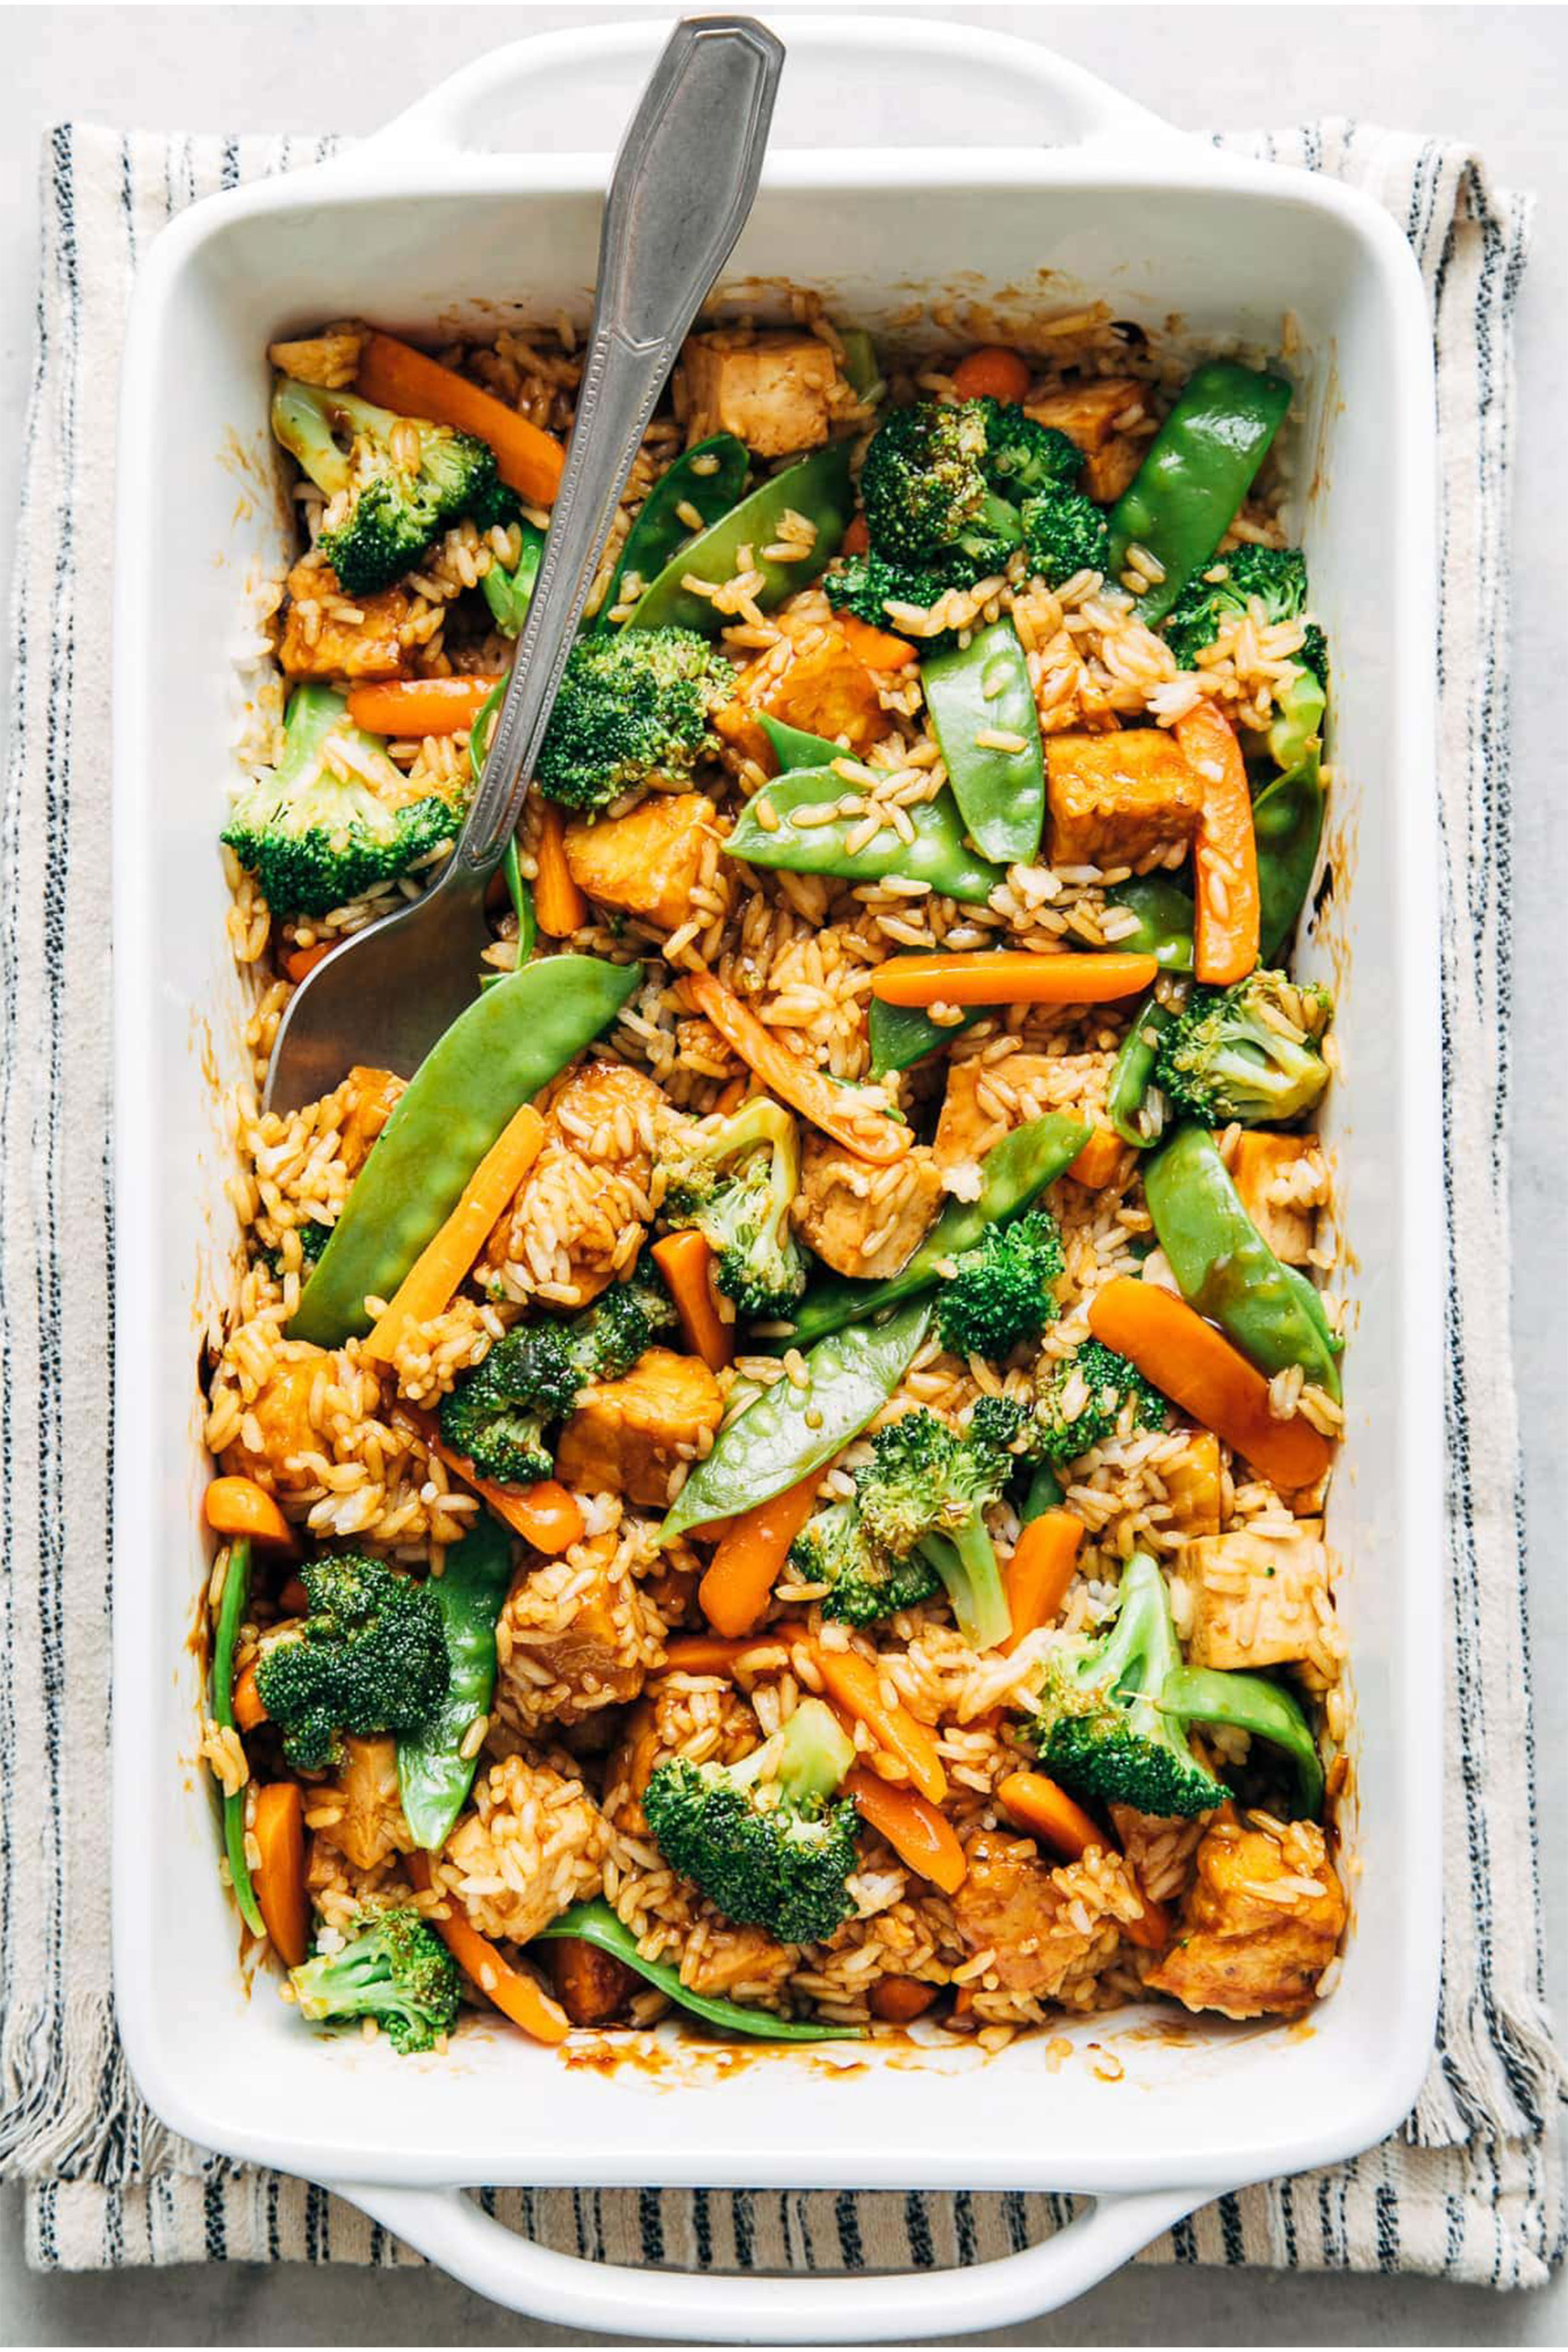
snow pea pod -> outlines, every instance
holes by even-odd
[[[308,1282],[290,1328],[291,1336],[330,1348],[370,1330],[365,1297],[390,1300],[414,1261],[456,1206],[473,1170],[513,1115],[610,1023],[641,983],[641,965],[616,966],[591,956],[561,955],[532,962],[500,987],[481,993],[441,1037],[422,1062],[367,1159]]]
[[[1111,577],[1120,581],[1132,545],[1146,548],[1163,566],[1163,577],[1136,600],[1139,615],[1151,626],[1167,616],[1189,580],[1209,564],[1243,501],[1292,398],[1291,387],[1283,378],[1229,361],[1214,361],[1196,368],[1150,445],[1137,474],[1111,513]]]
[[[1064,1502],[1064,1491],[1052,1465],[1043,1462],[1034,1467],[1018,1515],[1021,1525],[1028,1525],[1046,1513],[1060,1506]]]
[[[929,1311],[923,1302],[909,1306],[876,1328],[867,1324],[824,1338],[806,1358],[806,1385],[782,1377],[722,1429],[707,1457],[695,1467],[659,1531],[661,1545],[686,1529],[738,1515],[768,1499],[829,1462],[894,1395],[925,1334]]]
[[[717,588],[736,575],[741,550],[750,547],[753,565],[764,576],[754,600],[765,611],[815,578],[837,552],[854,505],[849,479],[849,443],[838,441],[768,479],[708,529],[689,541],[644,590],[627,624],[629,627],[682,626],[712,635],[722,626],[726,616],[715,611],[712,600],[683,586],[693,576]],[[783,516],[791,509],[814,523],[817,533],[809,555],[789,564],[766,557],[763,550],[778,540]]]
[[[1227,1723],[1278,1746],[1289,1758],[1294,1772],[1300,1814],[1315,1819],[1321,1812],[1325,1778],[1311,1725],[1292,1692],[1259,1674],[1182,1666],[1170,1669],[1160,1689],[1159,1707],[1184,1721]]]
[[[929,656],[921,665],[921,676],[932,726],[965,826],[983,856],[1004,864],[1032,861],[1039,854],[1045,811],[1044,760],[1027,659],[1012,622],[1003,619],[975,633],[968,644]],[[989,732],[1005,737],[1018,747],[1009,748],[979,740]]]
[[[686,450],[654,484],[630,528],[593,625],[609,626],[609,614],[618,600],[622,579],[632,575],[646,587],[660,575],[693,537],[694,526],[676,510],[684,504],[700,516],[699,529],[715,524],[734,506],[743,492],[750,459],[744,444],[732,434],[720,432]]]
[[[839,329],[844,376],[861,401],[865,402],[879,392],[884,381],[872,337],[864,327],[851,327]]]
[[[1146,1133],[1138,1122],[1153,1075],[1160,1041],[1176,1016],[1153,989],[1144,1000],[1134,1015],[1113,1065],[1108,1091],[1107,1109],[1113,1128],[1124,1142],[1138,1149],[1147,1149],[1159,1140],[1160,1128]]]
[[[873,1075],[877,1077],[909,1066],[953,1039],[978,1021],[993,1016],[995,1007],[979,1005],[963,1009],[959,1021],[944,1025],[934,1023],[923,1008],[889,1005],[880,999],[871,999],[868,1024]]]
[[[1337,1400],[1341,1393],[1337,1357],[1341,1344],[1330,1330],[1319,1293],[1297,1270],[1281,1265],[1246,1212],[1211,1131],[1191,1123],[1179,1126],[1145,1169],[1146,1199],[1157,1235],[1184,1299],[1223,1330],[1243,1354],[1267,1376],[1299,1364],[1308,1378]]]
[[[826,765],[790,769],[765,787],[741,813],[723,846],[727,853],[757,867],[824,874],[859,883],[894,876],[925,883],[941,895],[968,903],[983,903],[1005,879],[1004,869],[987,862],[967,848],[957,806],[945,788],[932,801],[907,808],[914,838],[907,843],[889,819],[865,845],[851,850],[849,840],[863,823],[863,814],[836,815],[827,822],[796,825],[798,812],[820,810],[857,796],[858,788]],[[763,826],[758,804],[765,802],[778,821],[773,828]],[[832,758],[845,756],[834,746]]]
[[[1026,1123],[994,1145],[980,1161],[981,1190],[972,1202],[952,1197],[900,1273],[878,1284],[835,1277],[813,1285],[793,1321],[790,1336],[772,1343],[779,1347],[804,1345],[935,1287],[946,1260],[979,1244],[988,1228],[1019,1214],[1077,1158],[1091,1131],[1087,1123],[1058,1111]]]
[[[474,1779],[479,1756],[462,1754],[464,1739],[476,1719],[488,1714],[493,1694],[496,1668],[495,1626],[512,1578],[512,1546],[501,1523],[485,1514],[460,1542],[447,1551],[442,1575],[429,1579],[426,1588],[439,1605],[449,1666],[446,1694],[436,1713],[416,1732],[402,1734],[397,1742],[399,1791],[404,1816],[417,1846],[433,1853],[441,1847],[454,1825]]]
[[[508,638],[517,638],[526,619],[541,562],[545,534],[524,518],[516,525],[521,534],[521,550],[517,564],[511,568],[493,563],[481,582],[481,589],[498,631]]]
[[[1273,779],[1255,799],[1253,811],[1260,891],[1260,960],[1266,965],[1278,962],[1307,897],[1317,861],[1324,813],[1319,745],[1313,741],[1300,764]]]
[[[1153,953],[1162,970],[1190,973],[1193,968],[1194,902],[1191,894],[1164,874],[1152,873],[1111,885],[1104,894],[1108,904],[1131,910],[1137,919],[1137,932],[1121,933],[1113,944],[1120,951]]]
[[[839,743],[792,727],[765,712],[757,712],[758,721],[768,739],[782,772],[827,765],[844,753]]]
[[[671,2002],[720,2029],[761,2039],[796,2043],[865,2037],[865,2027],[783,2019],[767,2011],[751,2009],[718,1997],[702,1995],[685,1985],[675,1968],[644,1957],[632,1932],[601,1897],[574,1905],[540,1931],[535,1942],[569,1939],[588,1942],[621,1962],[623,1966],[662,1991]]]
[[[231,1543],[215,1630],[210,1670],[209,1714],[220,1729],[235,1730],[232,1705],[233,1660],[239,1628],[244,1621],[250,1588],[252,1556],[250,1538],[241,1537]],[[243,1788],[222,1799],[224,1847],[236,1904],[247,1927],[259,1937],[267,1930],[255,1892],[245,1851],[246,1789]]]

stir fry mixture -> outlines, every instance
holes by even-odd
[[[683,2007],[719,2027],[778,2039],[932,2028],[1000,2046],[1016,2031],[1150,1997],[1241,2018],[1298,2015],[1330,1984],[1347,1915],[1329,1822],[1347,1771],[1342,1652],[1322,1514],[1342,1404],[1319,1111],[1335,1063],[1332,999],[1288,961],[1320,846],[1326,657],[1271,446],[1292,402],[1283,375],[1226,357],[1189,369],[1099,308],[1041,325],[1032,344],[902,359],[800,301],[792,327],[708,327],[693,335],[636,467],[539,760],[470,1004],[410,1076],[363,1065],[298,1113],[256,1109],[288,994],[349,933],[425,885],[456,837],[536,576],[580,369],[568,332],[426,353],[356,322],[273,348],[273,411],[304,548],[269,598],[255,754],[223,833],[235,954],[254,976],[254,1085],[232,1103],[244,1261],[208,1369],[211,1682],[203,1749],[221,1790],[227,1882],[303,2016],[385,2034],[399,2053],[442,2047],[469,2002],[545,2041]]]

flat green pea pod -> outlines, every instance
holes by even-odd
[[[1321,1758],[1307,1716],[1291,1691],[1260,1674],[1182,1666],[1170,1669],[1158,1694],[1160,1707],[1187,1722],[1222,1722],[1276,1744],[1289,1756],[1295,1774],[1300,1815],[1316,1819],[1322,1810],[1324,1778]]]
[[[1021,1525],[1028,1525],[1049,1511],[1058,1508],[1064,1502],[1064,1491],[1052,1465],[1043,1461],[1034,1467],[1018,1515]]]
[[[306,1286],[290,1328],[291,1336],[331,1348],[371,1329],[366,1296],[389,1301],[420,1253],[456,1206],[471,1174],[514,1113],[607,1027],[641,983],[641,965],[616,966],[591,956],[560,955],[531,963],[499,987],[481,993],[432,1047],[377,1140]]]
[[[622,579],[632,577],[643,587],[652,584],[693,538],[694,530],[714,525],[735,506],[743,491],[750,460],[744,444],[732,434],[720,432],[688,449],[659,477],[632,523],[593,625],[609,626],[611,612],[620,600]],[[685,505],[701,518],[695,527],[677,510]]]
[[[792,727],[765,712],[757,712],[757,719],[774,751],[781,772],[823,766],[843,754],[843,747],[838,743]]]
[[[838,329],[842,351],[843,374],[860,401],[867,403],[878,398],[885,386],[870,332],[862,327],[851,327]]]
[[[980,1020],[994,1016],[994,1006],[964,1007],[959,1021],[939,1026],[922,1008],[892,1006],[874,997],[871,1003],[868,1023],[873,1075],[879,1078],[888,1073],[908,1067],[952,1040]]]
[[[209,1714],[220,1729],[235,1731],[232,1705],[233,1662],[239,1629],[244,1621],[250,1588],[252,1554],[250,1538],[239,1537],[231,1542],[214,1636],[209,1681]],[[267,1931],[254,1887],[245,1849],[246,1789],[243,1788],[222,1799],[224,1847],[233,1895],[244,1923],[258,1937]]]
[[[502,1525],[485,1513],[463,1539],[446,1552],[443,1574],[430,1579],[426,1588],[439,1605],[449,1665],[447,1691],[439,1709],[417,1732],[401,1734],[397,1742],[401,1808],[417,1847],[433,1853],[442,1846],[456,1823],[475,1777],[479,1752],[463,1754],[464,1741],[473,1724],[490,1712],[496,1673],[495,1626],[512,1579],[512,1546]]]
[[[1210,563],[1241,504],[1290,405],[1292,389],[1283,378],[1229,361],[1214,361],[1196,368],[1150,445],[1137,474],[1113,509],[1110,520],[1111,580],[1120,582],[1132,546],[1145,548],[1162,565],[1163,576],[1136,599],[1139,614],[1151,627],[1168,614],[1189,581]]]
[[[766,612],[816,578],[838,550],[854,505],[849,478],[849,443],[830,444],[764,482],[716,523],[689,541],[644,590],[627,624],[629,627],[680,626],[711,635],[722,628],[726,616],[715,611],[712,599],[683,586],[692,576],[718,589],[737,574],[742,549],[750,548],[753,566],[763,576],[754,601]],[[788,564],[767,557],[763,551],[778,540],[784,516],[792,509],[815,525],[816,536],[809,554]]]
[[[1147,1164],[1144,1172],[1146,1203],[1158,1241],[1184,1299],[1225,1332],[1244,1356],[1267,1376],[1299,1364],[1307,1378],[1337,1401],[1342,1394],[1337,1359],[1340,1344],[1330,1331],[1319,1293],[1297,1270],[1282,1265],[1246,1213],[1211,1131],[1194,1123],[1182,1123]]]
[[[662,1991],[672,2002],[718,2028],[754,2038],[797,2043],[865,2037],[865,2027],[783,2019],[766,2011],[751,2009],[718,1997],[701,1995],[685,1985],[675,1968],[644,1957],[632,1932],[601,1897],[573,1905],[539,1933],[536,1942],[568,1939],[588,1942],[621,1962],[623,1966]]]
[[[493,563],[480,584],[498,631],[511,639],[518,636],[529,612],[542,557],[545,533],[523,518],[516,526],[521,533],[521,553],[517,566],[510,569]]]
[[[984,857],[1003,863],[1031,863],[1039,854],[1045,812],[1044,759],[1027,658],[1012,622],[1004,618],[974,634],[968,644],[929,656],[921,663],[921,677],[932,725],[965,827]]]
[[[1253,810],[1260,893],[1260,960],[1266,965],[1278,963],[1306,900],[1317,861],[1324,814],[1319,744],[1313,741],[1299,765],[1273,779],[1256,798]]]
[[[979,1244],[989,1228],[1017,1215],[1072,1164],[1092,1132],[1087,1123],[1058,1111],[1026,1123],[998,1142],[980,1162],[981,1189],[972,1202],[952,1197],[900,1273],[878,1284],[835,1277],[812,1285],[793,1320],[790,1336],[770,1344],[779,1348],[805,1345],[935,1288],[944,1262]]]
[[[864,1325],[826,1337],[807,1355],[805,1385],[781,1377],[722,1428],[707,1455],[695,1467],[659,1531],[661,1546],[689,1528],[737,1515],[775,1496],[831,1460],[895,1394],[926,1332],[929,1310],[921,1303],[909,1306],[877,1327]]]
[[[1162,1129],[1158,1125],[1147,1131],[1139,1120],[1152,1079],[1161,1039],[1173,1022],[1175,1014],[1161,1002],[1157,989],[1150,992],[1136,1010],[1113,1065],[1107,1096],[1107,1111],[1115,1131],[1123,1141],[1141,1151],[1158,1144]]]
[[[1152,873],[1111,885],[1104,894],[1108,905],[1131,910],[1137,920],[1137,931],[1119,934],[1113,944],[1118,951],[1153,954],[1162,970],[1189,973],[1193,970],[1194,908],[1192,894],[1164,874]]]
[[[835,815],[827,821],[798,826],[797,814],[832,808],[842,800],[856,798],[860,789],[829,766],[790,769],[769,782],[742,811],[723,845],[726,853],[760,868],[827,875],[858,883],[893,876],[927,883],[938,894],[967,903],[985,903],[992,891],[1005,881],[1005,873],[968,849],[957,807],[945,787],[931,801],[906,809],[914,838],[907,843],[889,818],[866,844],[851,849],[849,844],[864,823],[863,814]],[[766,828],[759,812],[764,803],[778,822]],[[834,749],[835,760],[847,755]]]

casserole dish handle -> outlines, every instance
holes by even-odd
[[[950,2338],[1030,2320],[1088,2291],[1211,2193],[1174,2189],[1098,2198],[1087,2212],[1038,2245],[994,2262],[949,2269],[849,2276],[709,2274],[607,2264],[561,2253],[525,2239],[488,2215],[463,2191],[335,2182],[328,2185],[450,2275],[502,2307],[554,2323],[633,2338],[709,2343],[835,2344]]]

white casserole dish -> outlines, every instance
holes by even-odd
[[[1427,320],[1414,261],[1389,219],[1337,184],[1232,159],[1180,136],[1047,51],[948,23],[786,16],[790,57],[764,189],[725,280],[820,286],[835,315],[876,327],[919,292],[1057,312],[1085,291],[1158,328],[1173,313],[1195,345],[1235,337],[1277,348],[1284,311],[1300,322],[1297,468],[1315,598],[1336,651],[1331,840],[1337,885],[1302,961],[1337,975],[1346,1065],[1329,1115],[1355,1310],[1347,1439],[1330,1507],[1355,1674],[1360,1797],[1343,1978],[1303,2031],[1194,2020],[1185,2035],[1129,2035],[1147,2012],[1062,2028],[1116,2049],[1125,2078],[1109,2085],[1080,2054],[1048,2075],[1043,2037],[999,2054],[856,2048],[770,2053],[735,2081],[685,2050],[675,2073],[572,2071],[504,2025],[469,2027],[446,2062],[308,2035],[284,2005],[242,1983],[206,1775],[194,1764],[198,1670],[182,1644],[207,1567],[196,1349],[227,1282],[235,1235],[213,1084],[240,1073],[243,993],[227,949],[217,845],[236,700],[226,672],[249,566],[275,560],[286,524],[253,470],[264,459],[267,339],[343,314],[415,328],[586,311],[608,154],[538,150],[578,138],[608,150],[662,35],[658,22],[547,36],[482,59],[341,160],[200,205],[162,235],[138,279],[125,361],[115,607],[116,1362],[114,1966],[121,2024],[137,2079],[156,2112],[203,2146],[335,2185],[470,2286],[552,2322],[642,2336],[788,2342],[937,2336],[1013,2322],[1076,2295],[1215,2192],[1351,2155],[1391,2131],[1413,2103],[1431,2043],[1439,1954],[1440,1228],[1433,766],[1433,413]],[[457,2192],[464,2184],[642,2184],[1065,2190],[1093,2196],[1093,2211],[1042,2246],[983,2269],[906,2278],[737,2280],[587,2265],[516,2239]],[[881,148],[810,150],[848,82]]]

